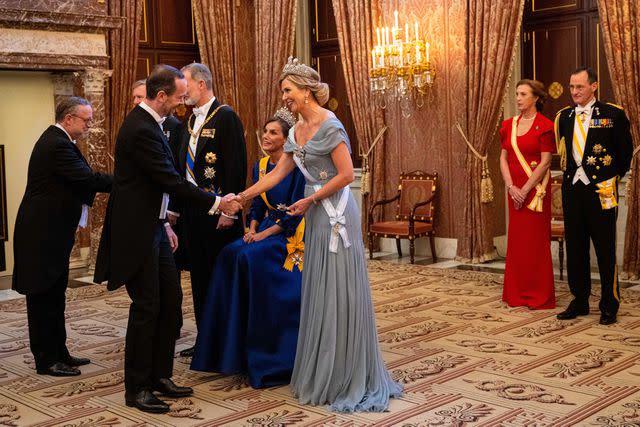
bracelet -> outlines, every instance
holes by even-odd
[[[314,195],[313,193],[311,197],[313,204],[317,204],[317,201],[315,197],[315,193]]]
[[[241,192],[236,195],[240,198],[241,198],[243,202],[246,202],[247,200],[247,198],[245,194],[243,193],[245,192]]]
[[[514,185],[515,184],[511,184],[507,186],[507,191],[509,191]]]

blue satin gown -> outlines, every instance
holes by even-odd
[[[258,231],[263,231],[276,223],[283,227],[283,232],[260,241],[246,244],[241,238],[227,245],[218,255],[214,275],[211,280],[201,324],[198,333],[191,365],[192,370],[230,374],[247,373],[251,387],[262,388],[289,383],[293,367],[296,349],[300,315],[301,265],[292,265],[287,248],[288,238],[294,239],[302,217],[287,215],[282,208],[290,205],[304,196],[304,177],[296,167],[281,183],[266,193],[267,204],[262,197],[256,197],[253,201],[248,219],[260,221]],[[260,162],[254,168],[253,178],[255,182],[260,176]],[[276,166],[267,161],[262,174],[267,173]],[[289,272],[284,266],[288,256],[293,270]]]

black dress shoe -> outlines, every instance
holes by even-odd
[[[193,394],[193,389],[190,387],[178,386],[170,379],[165,378],[161,378],[156,381],[153,385],[152,390],[156,391],[165,396],[172,397],[184,397],[189,396]]]
[[[42,375],[61,376],[76,376],[81,374],[80,370],[75,367],[70,366],[62,362],[58,362],[44,369],[37,369],[37,373]]]
[[[70,356],[65,361],[66,364],[70,366],[75,367],[89,364],[90,363],[90,359]]]
[[[617,314],[602,313],[600,319],[599,323],[602,325],[610,325],[616,323],[617,320],[616,315]]]
[[[194,353],[194,346],[191,347],[180,351],[180,356],[183,357],[192,357]]]
[[[143,390],[137,393],[125,393],[125,402],[127,406],[136,408],[144,412],[157,413],[165,413],[169,411],[169,405],[159,399],[149,390]]]
[[[564,311],[560,313],[557,314],[557,319],[562,320],[569,320],[574,319],[578,316],[582,316],[590,314],[589,313],[589,309],[577,310],[570,307]]]

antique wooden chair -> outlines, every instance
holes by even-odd
[[[562,186],[563,174],[551,178],[551,214],[552,218],[551,227],[551,241],[558,241],[558,252],[560,271],[560,280],[563,280],[564,258],[564,246],[565,236],[562,201]]]
[[[424,236],[429,236],[433,260],[436,261],[434,219],[436,193],[438,181],[438,173],[429,174],[422,171],[416,171],[408,173],[401,173],[397,195],[391,199],[375,201],[369,210],[368,217],[368,240],[370,257],[373,258],[373,243],[375,237],[395,238],[398,256],[402,256],[401,245],[401,239],[408,239],[410,248],[410,262],[414,264],[415,254],[415,239]],[[374,208],[397,201],[395,221],[388,221],[374,222],[373,217]]]

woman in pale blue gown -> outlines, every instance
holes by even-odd
[[[298,340],[291,385],[294,394],[302,404],[322,405],[328,404],[332,410],[343,412],[360,411],[386,411],[391,397],[402,395],[402,386],[393,380],[386,369],[379,347],[360,225],[360,212],[348,186],[354,178],[348,137],[340,121],[328,110],[321,107],[329,99],[328,86],[320,81],[318,73],[314,69],[290,59],[280,78],[283,102],[295,114],[299,114],[301,119],[291,130],[282,156],[275,169],[254,185],[238,195],[237,200],[243,202],[273,187],[297,166],[306,178],[305,197],[289,207],[289,213],[296,215],[305,215],[306,228],[304,269],[302,275],[301,313]]]

